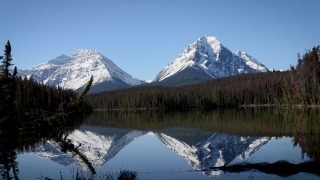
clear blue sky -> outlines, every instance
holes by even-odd
[[[203,35],[214,36],[225,46],[234,52],[238,49],[247,52],[269,68],[288,69],[290,65],[296,65],[297,53],[303,54],[306,50],[320,44],[320,0],[314,0],[197,0],[117,0],[109,1],[105,0],[97,1],[79,0],[73,1],[57,0],[53,1],[35,0],[24,1],[18,0],[3,0],[0,7],[0,44],[4,48],[7,40],[11,40],[13,63],[20,69],[30,68],[40,63],[46,62],[62,54],[72,56],[75,50],[82,48],[96,50],[111,60],[122,69],[137,78],[144,80],[154,79],[159,72],[174,59],[190,44]]]

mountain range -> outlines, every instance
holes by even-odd
[[[169,63],[156,77],[150,84],[169,86],[177,86],[201,82],[206,80],[246,73],[264,72],[268,71],[267,67],[248,54],[239,50],[233,53],[219,42],[215,37],[206,36],[202,36],[193,43],[188,46],[178,57]],[[147,82],[138,79],[125,72],[121,69],[112,61],[95,50],[80,49],[75,51],[72,57],[63,54],[52,60],[25,70],[18,70],[18,74],[24,77],[30,78],[48,85],[58,86],[79,91],[83,88],[92,76],[94,77],[93,84],[89,93],[118,89],[147,84]]]

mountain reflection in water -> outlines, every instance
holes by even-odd
[[[63,137],[66,142],[72,143],[73,150],[63,151],[61,147],[62,143],[55,138],[46,138],[31,145],[26,150],[18,149],[10,151],[18,153],[11,158],[15,162],[16,175],[12,175],[15,171],[9,171],[12,177],[26,174],[25,170],[21,169],[18,164],[24,164],[23,157],[27,154],[33,154],[33,158],[40,157],[61,164],[60,169],[68,169],[64,173],[74,166],[84,171],[91,166],[98,172],[109,170],[116,167],[137,171],[143,179],[154,178],[192,178],[201,179],[199,171],[208,176],[218,175],[224,179],[230,178],[222,174],[233,172],[222,169],[211,169],[215,167],[226,167],[245,162],[255,163],[267,161],[272,163],[278,160],[285,160],[296,165],[307,161],[316,162],[312,167],[318,166],[320,149],[319,136],[319,109],[288,109],[266,108],[248,108],[250,109],[220,110],[205,112],[197,110],[182,112],[148,111],[97,111],[85,119],[81,126],[77,126],[74,130],[63,133]],[[286,159],[278,150],[286,149],[285,154],[293,154],[294,159]],[[287,144],[273,146],[273,144],[283,139]],[[3,159],[0,163],[0,172],[4,172],[5,167]],[[181,158],[176,158],[171,155],[166,155],[168,149]],[[5,156],[5,151],[2,147],[0,156]],[[153,166],[141,162],[156,162]],[[152,141],[147,141],[145,137],[151,137]],[[190,169],[180,163],[188,164]],[[245,180],[249,177],[243,173]],[[176,173],[167,174],[162,172],[172,172]],[[34,177],[38,175],[44,172],[38,172]],[[299,174],[299,179],[305,176]],[[147,156],[151,160],[144,160]],[[182,169],[176,166],[177,162]],[[166,147],[166,151],[160,147]],[[242,171],[247,172],[248,168]],[[318,174],[306,171],[307,173]]]
[[[95,127],[87,126],[82,126],[81,130],[76,130],[68,136],[75,146],[80,146],[79,151],[86,155],[95,168],[101,167],[117,155],[120,151],[137,138],[148,133],[154,135],[164,144],[177,154],[187,161],[188,164],[196,170],[206,170],[213,166],[223,166],[228,164],[238,156],[242,159],[246,159],[247,158],[267,142],[271,138],[265,137],[246,137],[234,135],[220,134],[217,133],[213,134],[206,139],[201,139],[198,143],[189,145],[188,142],[184,142],[164,133],[160,133],[134,130],[130,131],[119,129],[106,128],[105,131],[113,131],[115,134],[103,135],[94,132]],[[81,164],[82,161],[67,154],[61,152],[57,143],[49,140],[45,143],[39,143],[31,153],[44,158],[48,158],[61,164],[66,166],[76,162],[79,167],[85,168],[86,166]],[[169,129],[172,131],[178,131],[188,133],[188,129],[180,129]]]

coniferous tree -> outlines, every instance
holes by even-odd
[[[320,64],[319,57],[320,47],[318,46],[319,47],[314,47],[310,52],[310,50],[305,53],[302,58],[301,58],[299,54],[298,55],[298,61],[295,69],[292,65],[291,70],[293,84],[294,94],[296,98],[296,102],[298,103],[307,104],[316,104],[320,103],[319,90],[320,92]]]
[[[2,58],[2,63],[0,67],[0,74],[1,72],[0,81],[1,88],[0,97],[0,108],[2,112],[1,113],[3,114],[12,112],[14,109],[14,91],[15,91],[14,87],[15,83],[14,84],[15,79],[14,79],[9,71],[10,66],[12,66],[11,46],[11,45],[9,40],[5,46],[4,55]]]
[[[15,79],[17,76],[17,67],[15,65],[14,71],[12,77],[12,79]]]
[[[68,110],[75,111],[73,110],[82,109],[86,109],[86,110],[90,107],[84,107],[87,105],[84,102],[84,98],[89,90],[93,82],[93,76],[91,76],[90,79],[85,87],[82,92],[78,95],[76,99],[72,99],[68,108]],[[66,106],[65,102],[62,102],[59,106],[61,110],[66,111]]]
[[[11,49],[11,45],[9,40],[8,40],[6,45],[5,46],[4,55],[2,59],[2,64],[1,69],[3,78],[5,79],[9,79],[11,75],[9,71],[9,67],[13,65],[12,62]]]
[[[81,93],[77,98],[77,103],[79,103],[83,101],[84,97],[90,89],[91,86],[93,82],[93,76],[91,76],[89,81],[82,92]]]

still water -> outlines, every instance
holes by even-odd
[[[304,162],[318,162],[320,158],[319,123],[319,109],[288,109],[266,108],[244,108],[233,110],[220,110],[205,112],[198,110],[179,112],[151,111],[96,111],[84,119],[79,126],[63,133],[61,138],[46,138],[32,145],[26,149],[20,148],[15,150],[16,154],[13,159],[16,164],[10,171],[12,179],[16,177],[23,179],[75,179],[77,172],[84,177],[91,177],[94,169],[96,179],[103,179],[105,174],[124,170],[137,171],[139,179],[320,179],[319,173],[307,172],[302,170],[291,174],[279,173],[270,170],[263,172],[253,168],[246,169],[246,171],[231,171],[211,168],[248,163],[254,164],[269,163],[284,161],[293,164],[300,164]],[[4,163],[0,170],[2,174],[6,170]],[[65,141],[71,148],[67,149]],[[282,166],[287,169],[290,166]]]

